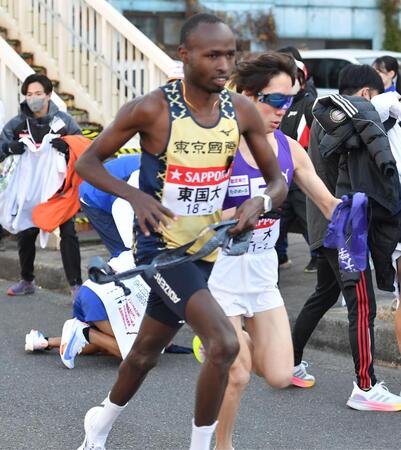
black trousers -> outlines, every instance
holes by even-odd
[[[72,286],[82,284],[81,271],[81,261],[79,243],[76,233],[73,220],[69,220],[60,226],[60,250],[64,269],[68,283]],[[34,263],[36,252],[35,242],[39,232],[39,228],[30,228],[17,234],[19,256],[21,271],[21,278],[27,281],[32,281],[34,278]]]
[[[368,388],[376,383],[373,364],[374,352],[374,320],[376,316],[376,303],[369,263],[365,272],[361,273],[360,281],[356,285],[344,287],[339,271],[337,250],[321,247],[318,252],[317,269],[317,282],[314,293],[307,300],[296,320],[293,330],[294,358],[296,366],[301,362],[304,348],[321,318],[336,302],[341,291],[344,296],[348,309],[349,331],[349,337],[358,385],[362,388]]]

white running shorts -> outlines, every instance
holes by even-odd
[[[251,317],[256,313],[265,311],[285,305],[277,285],[278,279],[278,261],[277,254],[274,248],[270,248],[262,253],[256,254],[247,253],[240,256],[226,256],[220,251],[217,259],[209,279],[208,285],[212,294],[228,317],[242,315],[246,317]]]

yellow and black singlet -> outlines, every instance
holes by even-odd
[[[229,90],[224,89],[219,95],[220,111],[219,117],[215,125],[208,127],[203,126],[196,122],[185,102],[182,93],[182,82],[179,80],[161,87],[168,104],[170,117],[170,132],[166,148],[157,155],[153,155],[143,150],[139,181],[139,186],[141,190],[151,195],[177,215],[178,221],[171,221],[171,228],[162,227],[161,233],[153,233],[147,238],[136,225],[137,241],[137,259],[142,260],[164,249],[176,248],[194,239],[204,227],[220,220],[222,206],[226,193],[229,180],[229,165],[239,145],[239,129]],[[207,261],[215,261],[216,252],[203,259]],[[195,245],[190,252],[199,250]]]

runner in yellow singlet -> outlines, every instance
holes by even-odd
[[[184,80],[169,84],[129,103],[122,108],[114,121],[94,142],[77,164],[77,170],[82,177],[98,188],[124,198],[132,204],[137,217],[137,263],[146,262],[165,249],[174,248],[194,239],[203,227],[220,220],[221,208],[228,184],[230,163],[238,147],[239,137],[243,135],[264,177],[269,183],[265,193],[246,202],[237,210],[238,223],[232,230],[233,234],[253,228],[261,212],[271,207],[278,207],[286,197],[287,189],[272,148],[266,140],[263,124],[254,104],[243,96],[228,92],[224,87],[234,67],[235,59],[235,40],[230,28],[214,15],[198,14],[187,20],[181,31],[179,55],[184,65]],[[207,358],[202,368],[198,382],[190,446],[190,450],[208,450],[227,383],[229,369],[239,350],[239,344],[233,327],[207,288],[207,279],[216,255],[210,255],[203,260],[156,272],[154,277],[146,279],[151,288],[148,306],[137,338],[128,356],[121,364],[117,380],[102,407],[93,407],[85,416],[85,440],[80,449],[104,449],[105,443],[113,424],[129,400],[136,392],[149,371],[157,363],[161,350],[169,343],[184,319],[201,338],[207,350]],[[108,175],[100,162],[110,156],[136,133],[140,133],[142,154],[139,191]]]

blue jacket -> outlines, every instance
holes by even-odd
[[[90,207],[97,208],[111,214],[112,206],[117,197],[109,193],[102,191],[85,181],[81,183],[79,190],[80,200]],[[115,177],[121,180],[127,181],[133,172],[139,169],[140,165],[140,154],[133,154],[135,155],[123,156],[105,163],[105,167],[108,172]]]

